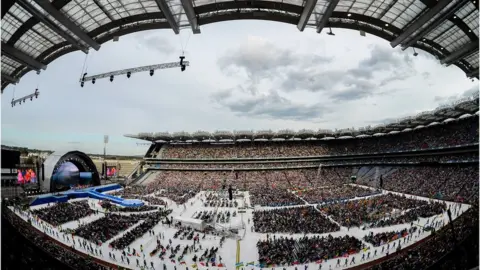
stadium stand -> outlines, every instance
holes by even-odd
[[[223,259],[233,265],[232,256],[221,245],[235,243],[228,228],[243,231],[243,240],[258,254],[258,261],[251,262],[259,267],[286,267],[290,270],[302,264],[316,264],[340,268],[365,269],[467,269],[478,264],[478,244],[478,220],[471,216],[478,211],[478,115],[440,124],[388,135],[338,140],[259,141],[220,143],[181,143],[163,142],[152,145],[145,156],[145,176],[131,186],[115,191],[110,194],[125,199],[142,200],[146,205],[135,209],[130,209],[114,202],[98,202],[98,198],[63,204],[58,204],[15,214],[8,208],[6,217],[30,217],[32,226],[42,222],[45,233],[61,241],[61,236],[56,235],[55,226],[78,223],[74,230],[61,232],[73,233],[80,241],[78,249],[99,260],[126,266],[176,268],[185,261],[202,270]],[[162,259],[137,259],[130,255],[145,253],[144,246],[152,247],[156,238],[157,244],[150,252]],[[174,223],[173,216],[180,216],[203,230],[197,231]],[[76,255],[67,252],[60,260],[76,269]],[[210,234],[221,236],[220,247],[205,238]],[[207,248],[200,251],[198,246],[182,245],[179,241],[190,240]],[[232,187],[234,203],[227,203],[227,187]],[[52,251],[65,247],[53,244]],[[451,213],[453,223],[449,223],[447,212]],[[248,218],[240,220],[237,211]],[[88,262],[96,267],[97,262]],[[170,263],[162,264],[168,258]]]

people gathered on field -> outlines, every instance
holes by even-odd
[[[93,214],[94,212],[90,207],[86,201],[80,201],[76,202],[67,202],[57,203],[52,205],[48,204],[46,208],[31,211],[32,213],[42,220],[43,220],[54,226],[58,226],[68,222],[78,220],[85,217]]]

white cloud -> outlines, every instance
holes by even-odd
[[[392,49],[387,42],[372,36],[360,37],[355,31],[335,30],[336,36],[319,35],[310,29],[300,33],[294,26],[264,21],[237,21],[202,26],[202,35],[192,35],[186,29],[179,37],[168,31],[146,31],[122,37],[119,42],[103,44],[101,50],[91,52],[87,59],[88,75],[97,73],[157,63],[177,61],[183,48],[191,65],[185,72],[175,69],[157,71],[151,78],[147,72],[135,74],[129,79],[123,76],[115,78],[113,84],[106,79],[80,88],[78,81],[85,55],[79,52],[71,53],[56,60],[39,76],[32,72],[23,77],[17,86],[8,86],[2,97],[2,141],[43,149],[80,148],[84,151],[102,153],[102,138],[105,133],[113,138],[109,146],[109,153],[130,154],[142,154],[146,149],[137,146],[135,140],[122,138],[123,134],[140,132],[254,129],[307,129],[355,127],[369,125],[374,121],[411,115],[418,111],[433,109],[446,97],[461,97],[464,91],[477,85],[468,80],[463,72],[454,66],[444,67],[421,51],[419,57],[412,57],[408,52]],[[15,88],[15,97],[31,94],[37,86],[41,92],[40,98],[13,109],[9,104]]]

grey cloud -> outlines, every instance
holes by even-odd
[[[222,56],[218,60],[219,67],[228,75],[234,75],[237,70],[244,71],[248,77],[256,82],[261,79],[272,76],[278,76],[282,71],[303,66],[309,66],[330,63],[334,58],[317,55],[310,55],[297,53],[293,50],[281,48],[272,43],[260,38],[250,38],[237,48]]]
[[[321,69],[310,72],[301,71],[301,69],[289,71],[285,77],[284,81],[280,84],[283,91],[289,91],[304,90],[312,92],[324,92],[334,100],[353,100],[360,99],[377,94],[386,94],[390,92],[384,89],[387,85],[395,81],[405,80],[414,75],[412,58],[408,55],[397,52],[385,47],[373,46],[368,57],[358,63],[358,65],[348,70],[335,70]],[[387,75],[381,79],[375,80],[374,77],[377,72]],[[336,89],[342,89],[339,91],[333,91]],[[383,88],[380,93],[379,88]]]
[[[304,121],[321,118],[326,113],[330,111],[321,105],[308,105],[295,103],[286,98],[281,96],[275,91],[271,91],[267,94],[247,95],[247,97],[242,97],[229,98],[234,95],[225,95],[223,91],[212,95],[213,100],[218,104],[232,112],[238,115],[271,119],[295,120]],[[235,91],[234,88],[228,91]]]
[[[361,61],[360,62],[357,67],[350,69],[348,72],[355,76],[362,78],[368,79],[372,79],[374,73],[379,72],[392,72],[396,75],[401,71],[405,69],[411,70],[413,63],[412,58],[407,54],[402,54],[395,51],[389,48],[383,47],[377,45],[377,46],[372,47],[369,57]]]
[[[460,94],[453,95],[449,96],[436,96],[434,97],[434,101],[439,104],[448,104],[456,101],[460,99],[470,97],[476,93],[480,92],[479,91],[479,84],[477,84],[472,87],[466,90]]]
[[[341,91],[336,91],[331,93],[330,98],[336,101],[346,101],[357,100],[362,99],[369,96],[373,94],[372,89],[376,86],[370,82],[366,80],[357,79],[355,78],[349,77],[344,81],[347,88]]]
[[[423,71],[422,76],[425,80],[429,79],[431,74],[428,72],[424,72]]]
[[[155,35],[150,35],[145,37],[143,43],[147,48],[158,51],[164,54],[170,54],[174,52],[174,48],[167,38],[154,34]]]

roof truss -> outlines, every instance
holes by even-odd
[[[438,18],[429,25],[420,31],[412,38],[402,46],[403,51],[404,50],[411,46],[413,44],[414,44],[429,33],[435,29],[447,20],[451,19],[457,11],[461,9],[464,5],[470,2],[470,0],[462,0],[456,4],[449,9],[449,10],[445,12]]]
[[[28,55],[21,51],[7,44],[2,41],[1,52],[11,58],[11,59],[23,64],[31,68],[31,69],[39,71],[41,69],[45,70],[46,69],[46,65],[34,59]]]
[[[164,0],[155,0],[159,8],[162,12],[167,21],[174,32],[175,34],[179,34],[180,28],[179,30],[179,26],[166,1]]]
[[[37,4],[65,27],[79,38],[85,43],[91,47],[96,50],[100,50],[100,45],[90,37],[78,26],[53,6],[49,0],[34,0]]]
[[[333,13],[333,12],[335,9],[335,8],[339,2],[339,0],[331,0],[325,11],[325,12],[320,20],[317,25],[317,33],[320,33],[327,24],[329,19]]]
[[[437,4],[414,20],[414,22],[409,25],[400,35],[390,42],[391,46],[394,48],[409,37],[412,34],[416,31],[440,12],[452,1],[450,0],[439,0]]]
[[[52,21],[40,12],[34,7],[26,0],[17,0],[18,4],[41,22],[51,29],[53,31],[62,37],[67,41],[78,49],[82,50],[85,53],[89,52],[87,48],[86,48],[66,32],[59,27]]]

